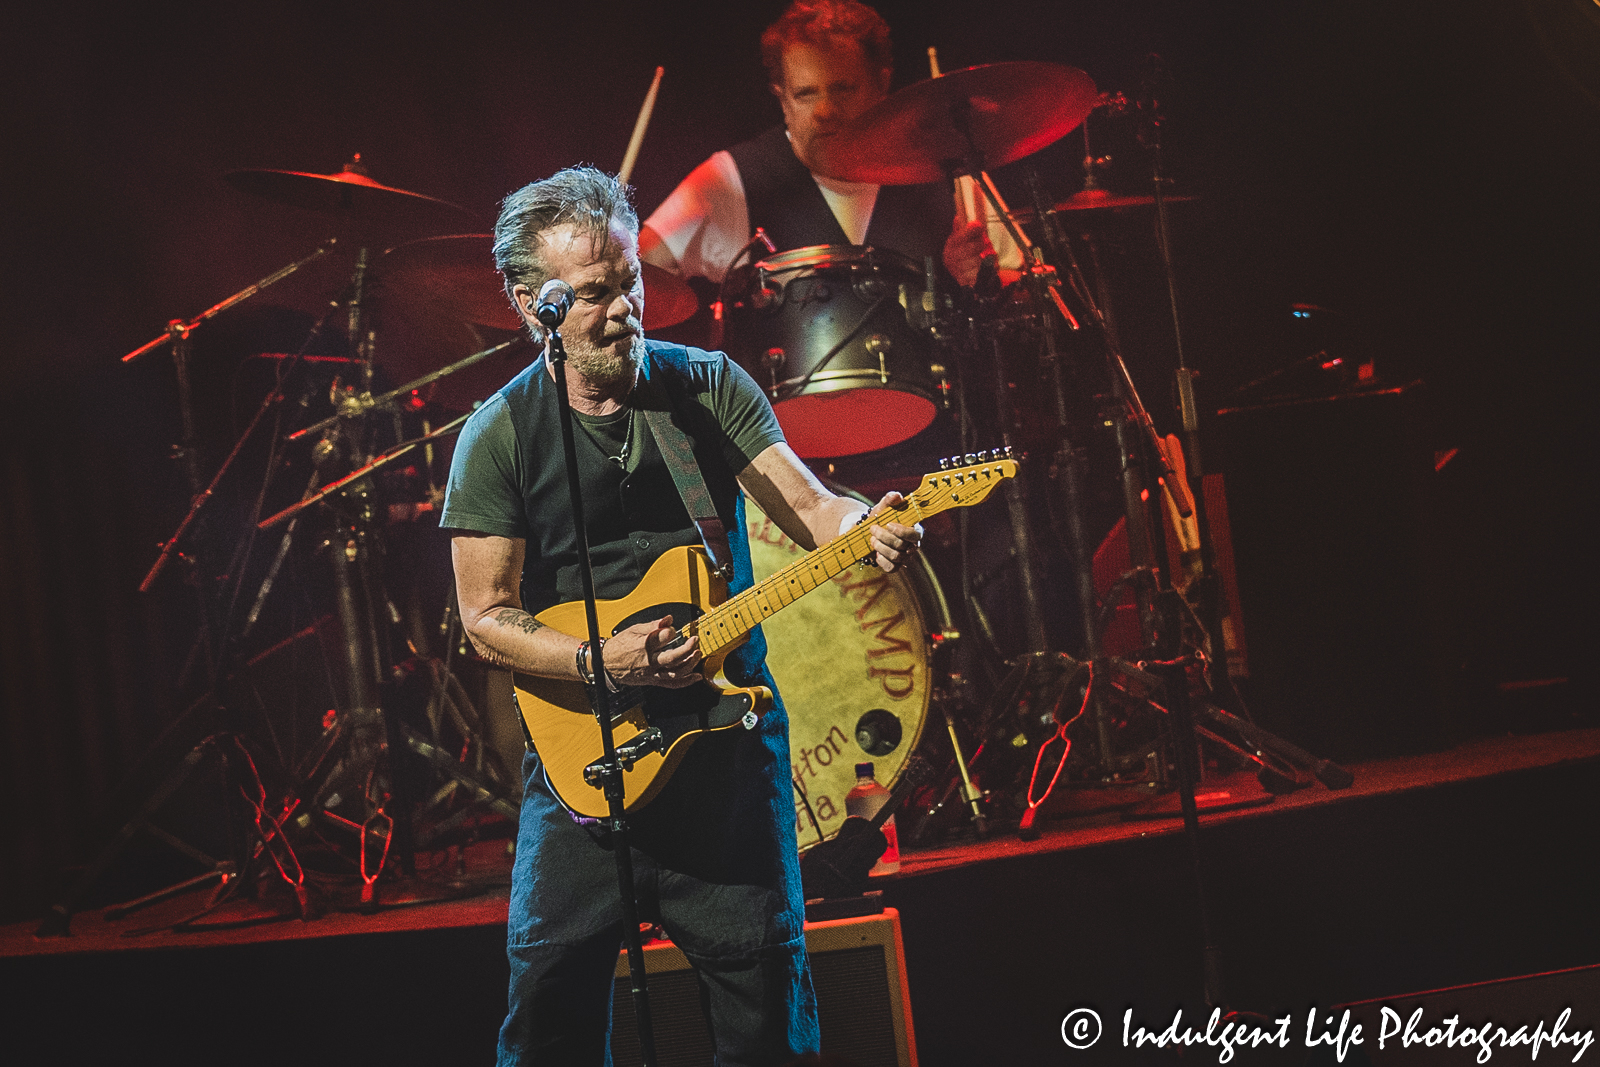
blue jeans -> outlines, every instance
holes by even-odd
[[[642,921],[657,921],[695,967],[720,1067],[775,1067],[819,1047],[815,999],[804,948],[803,914],[788,774],[786,726],[780,705],[753,732],[733,731],[700,740],[657,800],[629,819],[635,882]],[[608,831],[576,823],[549,791],[535,755],[524,758],[525,796],[519,825],[508,929],[511,976],[508,1014],[500,1033],[498,1064],[610,1064],[611,990],[623,932],[615,861]]]

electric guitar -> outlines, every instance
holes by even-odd
[[[755,727],[772,703],[772,692],[764,686],[735,687],[722,672],[724,659],[756,625],[871,556],[870,523],[892,520],[909,526],[949,509],[976,505],[1004,480],[1016,475],[1018,462],[1007,453],[979,453],[944,462],[899,507],[878,510],[850,530],[732,598],[702,547],[679,547],[662,554],[628,596],[596,604],[601,632],[606,635],[671,614],[681,634],[699,637],[704,681],[685,688],[627,687],[611,697],[614,744],[624,770],[625,810],[638,810],[657,796],[696,739],[710,732]],[[515,676],[517,707],[555,795],[575,814],[599,819],[609,813],[608,804],[599,786],[603,743],[584,683],[519,674]],[[577,638],[588,636],[584,601],[555,605],[535,616],[540,623]]]

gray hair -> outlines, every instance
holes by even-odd
[[[610,224],[615,219],[636,236],[640,225],[632,200],[632,189],[617,178],[588,165],[563,169],[546,179],[528,184],[505,198],[493,231],[493,253],[509,299],[514,285],[522,284],[537,293],[550,276],[542,255],[545,232],[571,222],[603,248],[610,244]],[[535,330],[535,340],[541,339]]]

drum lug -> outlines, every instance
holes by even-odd
[[[777,398],[780,392],[780,385],[779,372],[787,360],[787,355],[784,349],[780,347],[772,347],[765,352],[764,357],[771,381],[770,394],[773,399]]]
[[[887,355],[893,346],[893,342],[886,334],[876,333],[869,337],[865,343],[866,351],[877,358],[880,383],[886,385],[890,379],[887,369]]]
[[[874,275],[869,275],[855,282],[853,287],[856,294],[860,299],[870,302],[878,299],[885,295],[887,289],[883,280]]]
[[[765,268],[760,268],[758,272],[758,288],[751,295],[750,303],[753,308],[760,311],[766,311],[773,308],[780,300],[782,296],[781,291],[768,288],[769,274]]]

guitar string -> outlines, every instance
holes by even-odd
[[[863,526],[854,529],[828,543],[826,555],[821,548],[782,568],[761,582],[736,595],[695,621],[704,645],[708,629],[722,629],[719,641],[708,652],[730,645],[760,621],[754,622],[741,628],[728,626],[729,617],[737,619],[747,604],[754,609],[747,614],[765,619],[805,594],[819,588],[823,582],[846,569],[859,558],[870,544],[870,528]],[[815,571],[818,566],[826,567],[831,557],[836,557],[837,569],[812,585],[803,588],[789,599],[770,611],[763,608],[758,598],[761,591],[769,588],[779,590],[790,587],[804,574]],[[924,517],[919,504],[917,521]]]
[[[705,654],[711,654],[733,643],[759,623],[844,570],[862,556],[870,544],[870,526],[859,526],[822,547],[836,549],[823,556],[821,548],[810,553],[725,602],[695,621],[695,632],[701,636]],[[790,600],[769,611],[760,605],[759,594],[768,587],[785,588],[794,584],[796,577],[828,565],[828,557],[836,557],[837,569],[823,575],[815,584],[803,587]],[[939,512],[926,512],[925,507],[932,504],[931,494],[919,489],[911,494],[906,502],[917,510],[914,522]],[[736,619],[747,603],[755,609],[749,614],[760,617],[742,628],[728,625],[728,618]],[[989,492],[999,482],[993,478],[998,472],[1004,480],[1003,465],[981,470]],[[722,639],[709,648],[704,648],[711,626],[723,630]],[[953,491],[951,496],[957,506],[962,503]],[[973,489],[977,488],[976,479],[979,472],[973,472]],[[846,559],[843,553],[847,548],[851,554]],[[813,556],[822,558],[813,562]]]

